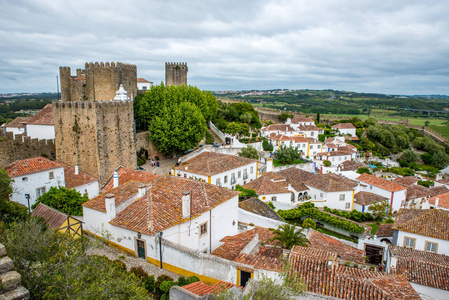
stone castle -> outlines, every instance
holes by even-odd
[[[188,70],[187,63],[170,63],[166,62],[165,65],[165,84],[166,86],[173,85],[186,85],[187,87],[187,74]]]
[[[113,100],[119,88],[128,95],[137,95],[137,66],[120,63],[86,63],[85,71],[78,69],[76,78],[70,75],[70,67],[60,67],[61,85],[61,102],[53,103],[53,109],[55,132],[56,159],[73,166],[78,165],[82,171],[98,178],[101,185],[105,183],[113,173],[115,169],[121,166],[132,169],[136,168],[136,149],[133,110],[133,101],[129,101],[129,97],[122,95]]]

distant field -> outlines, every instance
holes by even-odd
[[[441,126],[431,125],[434,123],[432,121],[431,124],[429,127],[436,131],[437,132],[441,134],[447,138],[449,138],[449,126],[445,125],[446,126]]]

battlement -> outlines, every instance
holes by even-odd
[[[187,74],[188,70],[187,63],[185,62],[166,62],[165,65],[166,80],[165,81],[166,86],[173,85],[187,85]]]
[[[165,64],[167,69],[167,67],[171,67],[175,68],[178,67],[183,68],[187,68],[187,63],[185,62],[166,62]]]
[[[121,68],[119,69],[137,70],[137,66],[136,65],[119,62],[115,63],[116,62],[105,62],[107,63],[101,62],[94,62],[96,63],[90,62],[86,62],[85,65],[85,70],[92,69],[100,69],[98,68],[110,69]]]
[[[82,109],[93,109],[105,107],[111,108],[114,107],[126,107],[133,106],[133,101],[76,101],[70,102],[64,101],[66,102],[57,102],[53,103],[55,109],[71,108]]]

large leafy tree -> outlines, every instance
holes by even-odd
[[[239,156],[248,158],[253,159],[259,159],[259,155],[257,149],[256,149],[250,145],[249,145],[246,147],[241,149],[241,151],[237,153]]]
[[[291,249],[295,245],[301,246],[306,248],[310,242],[302,232],[302,230],[296,230],[296,226],[288,224],[279,225],[278,229],[269,229],[276,235],[271,238],[271,241],[276,241],[275,246],[278,245],[282,246],[282,248],[287,249]]]
[[[15,202],[9,201],[9,195],[13,192],[12,185],[12,181],[4,169],[0,168],[0,221],[8,225],[16,221],[25,220],[28,216],[28,209],[25,207]]]
[[[402,159],[407,162],[411,163],[415,163],[419,158],[418,154],[414,151],[409,149],[407,150],[406,150],[402,153],[401,158]]]
[[[12,181],[4,169],[0,168],[0,199],[4,199],[7,200],[12,193],[13,192],[11,182],[12,184]]]
[[[295,159],[299,159],[301,156],[301,152],[298,148],[294,147],[288,147],[281,145],[280,149],[276,151],[276,157],[282,165],[283,164],[293,164]]]
[[[33,209],[40,203],[42,203],[57,210],[69,215],[82,216],[83,214],[82,204],[88,200],[87,194],[82,196],[78,191],[72,189],[68,189],[64,187],[51,187],[49,191],[40,196],[38,200],[32,207]]]
[[[164,107],[160,115],[154,117],[150,124],[149,134],[150,138],[159,150],[167,154],[180,153],[196,146],[203,138],[207,129],[206,121],[200,111],[195,104],[188,102],[183,102],[178,105]]]

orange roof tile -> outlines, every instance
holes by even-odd
[[[424,236],[431,237],[443,240],[449,240],[449,211],[435,209],[430,211],[399,225],[394,225],[393,228],[394,229]]]
[[[281,124],[271,124],[273,125],[269,125],[261,129],[264,131],[274,131],[291,132],[295,132],[295,129],[290,126],[291,125]]]
[[[262,176],[242,186],[247,189],[251,189],[255,191],[257,195],[283,194],[289,194],[292,192],[285,188],[287,184],[284,180],[282,183],[273,181],[268,172]]]
[[[191,173],[203,175],[210,176],[218,174],[244,166],[249,165],[257,161],[257,160],[247,158],[238,156],[224,154],[206,151],[190,159],[180,166],[174,168],[175,170],[186,171]]]
[[[441,194],[430,198],[429,200],[429,204],[434,205],[435,205],[436,201],[436,197],[437,198],[439,199],[438,203],[438,207],[449,208],[449,193],[444,193],[446,194]]]
[[[182,287],[182,288],[190,292],[199,296],[204,296],[208,294],[219,294],[224,291],[236,285],[228,282],[222,281],[217,282],[213,285],[208,285],[201,281],[199,281],[183,286]]]
[[[383,189],[393,192],[401,191],[402,190],[406,190],[406,188],[391,181],[386,180],[382,178],[379,178],[374,175],[369,175],[371,174],[364,173],[357,178],[355,179],[364,182]]]
[[[419,180],[420,179],[414,176],[405,176],[401,178],[399,177],[394,179],[393,182],[403,186],[408,187],[416,184]]]
[[[388,198],[372,193],[363,191],[359,192],[357,192],[354,196],[354,203],[356,203],[360,205],[365,206],[378,202],[385,201],[383,200],[388,200]]]
[[[42,203],[39,203],[32,212],[31,214],[32,216],[36,216],[44,218],[51,229],[56,229],[60,228],[62,224],[66,221],[69,216],[70,215],[68,215],[50,207]],[[72,217],[72,218],[77,220],[76,217]]]
[[[24,126],[30,118],[31,117],[16,117],[15,119],[7,124],[6,125],[5,127],[10,128],[23,128]]]
[[[64,167],[65,187],[71,189],[90,183],[96,181],[98,181],[98,179],[83,172],[79,171],[77,175],[75,173],[75,168],[72,167],[64,163],[59,163]]]
[[[330,192],[345,191],[349,191],[354,189],[358,185],[355,181],[333,174],[330,173],[326,174],[317,174],[309,179],[305,184],[323,191]]]
[[[48,159],[43,157],[29,158],[31,159],[19,160],[15,161],[6,167],[5,166],[5,170],[8,174],[10,178],[17,177],[21,176],[40,172],[53,169],[62,168],[62,165],[57,162]]]
[[[154,174],[153,173],[141,170],[136,170],[123,167],[121,167],[117,170],[119,177],[119,184],[122,184],[127,182],[131,180],[143,183],[146,183],[158,177],[158,175]],[[110,178],[103,187],[102,191],[107,191],[113,188],[113,173]]]
[[[310,244],[308,248],[321,250],[332,249],[342,260],[355,262],[359,263],[363,263],[365,262],[363,258],[365,255],[364,251],[358,249],[341,242],[336,239],[315,230],[314,229],[308,237]]]
[[[351,123],[338,123],[340,124],[333,125],[332,128],[341,129],[356,129],[356,127]]]
[[[153,83],[143,78],[137,78],[137,83]]]
[[[29,119],[26,123],[28,124],[26,125],[49,125],[54,126],[53,111],[53,109],[52,104],[47,104],[45,107],[34,116]]]

